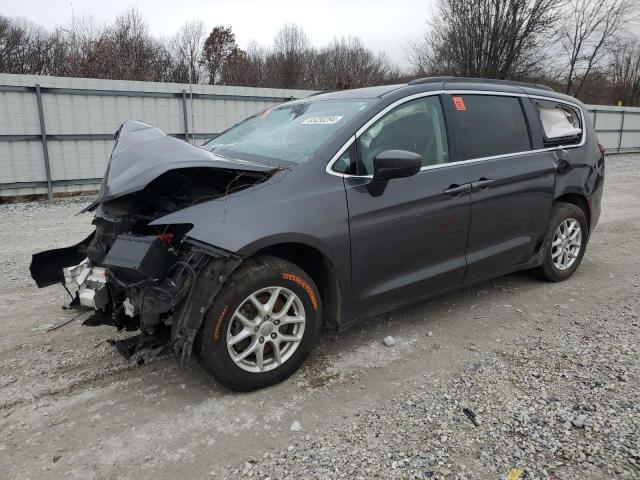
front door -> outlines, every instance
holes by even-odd
[[[351,237],[352,282],[355,311],[362,315],[374,313],[410,300],[426,296],[460,283],[466,269],[465,250],[470,218],[470,196],[468,192],[458,193],[455,188],[458,182],[458,167],[447,164],[449,158],[446,132],[439,96],[429,96],[403,103],[387,113],[373,124],[359,137],[351,154],[358,156],[361,176],[345,177]],[[413,177],[390,180],[381,195],[373,196],[368,187],[372,179],[365,177],[373,174],[373,158],[381,152],[394,149],[411,151],[422,155],[424,169]]]

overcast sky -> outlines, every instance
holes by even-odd
[[[23,0],[11,1],[5,0],[2,9],[2,15],[25,18],[48,28],[68,23],[72,13],[76,16],[93,16],[99,23],[108,21],[132,5],[140,10],[154,35],[171,36],[188,20],[201,19],[209,30],[217,25],[231,26],[241,47],[245,47],[254,38],[260,45],[270,45],[277,30],[286,22],[293,22],[303,27],[313,46],[322,46],[337,36],[357,35],[373,50],[386,52],[395,63],[402,67],[406,67],[406,57],[404,49],[407,43],[420,37],[424,31],[426,18],[430,8],[430,0],[210,0],[77,0]]]

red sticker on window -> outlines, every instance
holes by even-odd
[[[456,110],[461,111],[466,111],[466,106],[462,97],[456,96],[452,96],[453,100]]]

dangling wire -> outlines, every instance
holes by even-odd
[[[93,310],[87,310],[89,311],[84,311],[79,313],[70,319],[62,323],[49,328],[44,331],[49,332],[60,328],[70,323],[82,315],[93,312]]]

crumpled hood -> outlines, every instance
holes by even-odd
[[[184,168],[199,167],[206,167],[240,171],[267,172],[277,167],[263,165],[236,159],[227,159],[164,133],[159,129],[142,122],[129,120],[123,123],[116,134],[116,142],[101,185],[98,202],[109,200],[142,190],[152,181],[168,171]]]

